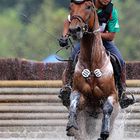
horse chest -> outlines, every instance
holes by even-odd
[[[98,81],[98,79],[94,77],[89,77],[91,78],[86,79],[87,84],[89,85],[91,89],[91,93],[90,94],[94,97],[96,97],[100,99],[103,97],[107,97],[108,95],[106,91],[103,87],[104,87],[104,84],[100,84],[99,80],[100,81],[99,79]],[[107,87],[106,89],[108,89]]]

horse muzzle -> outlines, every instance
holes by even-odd
[[[69,29],[69,33],[74,40],[80,40],[83,36],[83,28],[79,26],[78,26],[74,27],[75,28],[71,27]]]

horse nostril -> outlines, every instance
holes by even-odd
[[[79,32],[81,31],[81,27],[78,26],[76,30]]]
[[[76,29],[74,28],[70,28],[69,31],[70,34],[75,34],[76,33]]]
[[[76,34],[78,32],[82,31],[81,27],[79,26],[75,28],[69,28],[69,33],[72,34]]]

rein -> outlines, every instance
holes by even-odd
[[[58,53],[63,50],[66,49],[66,50],[71,47],[71,51],[72,53],[72,49],[75,50],[74,45],[70,37],[69,38],[70,34],[68,37],[69,45],[65,47],[63,47],[58,50],[57,50],[55,54],[56,54],[56,58],[58,61],[63,61],[61,62],[68,61],[73,61],[70,56],[69,59],[61,59],[57,57],[58,55],[59,57]]]

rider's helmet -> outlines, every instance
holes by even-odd
[[[94,0],[71,0],[71,2],[79,4],[84,2],[87,1],[91,1],[92,2]]]

